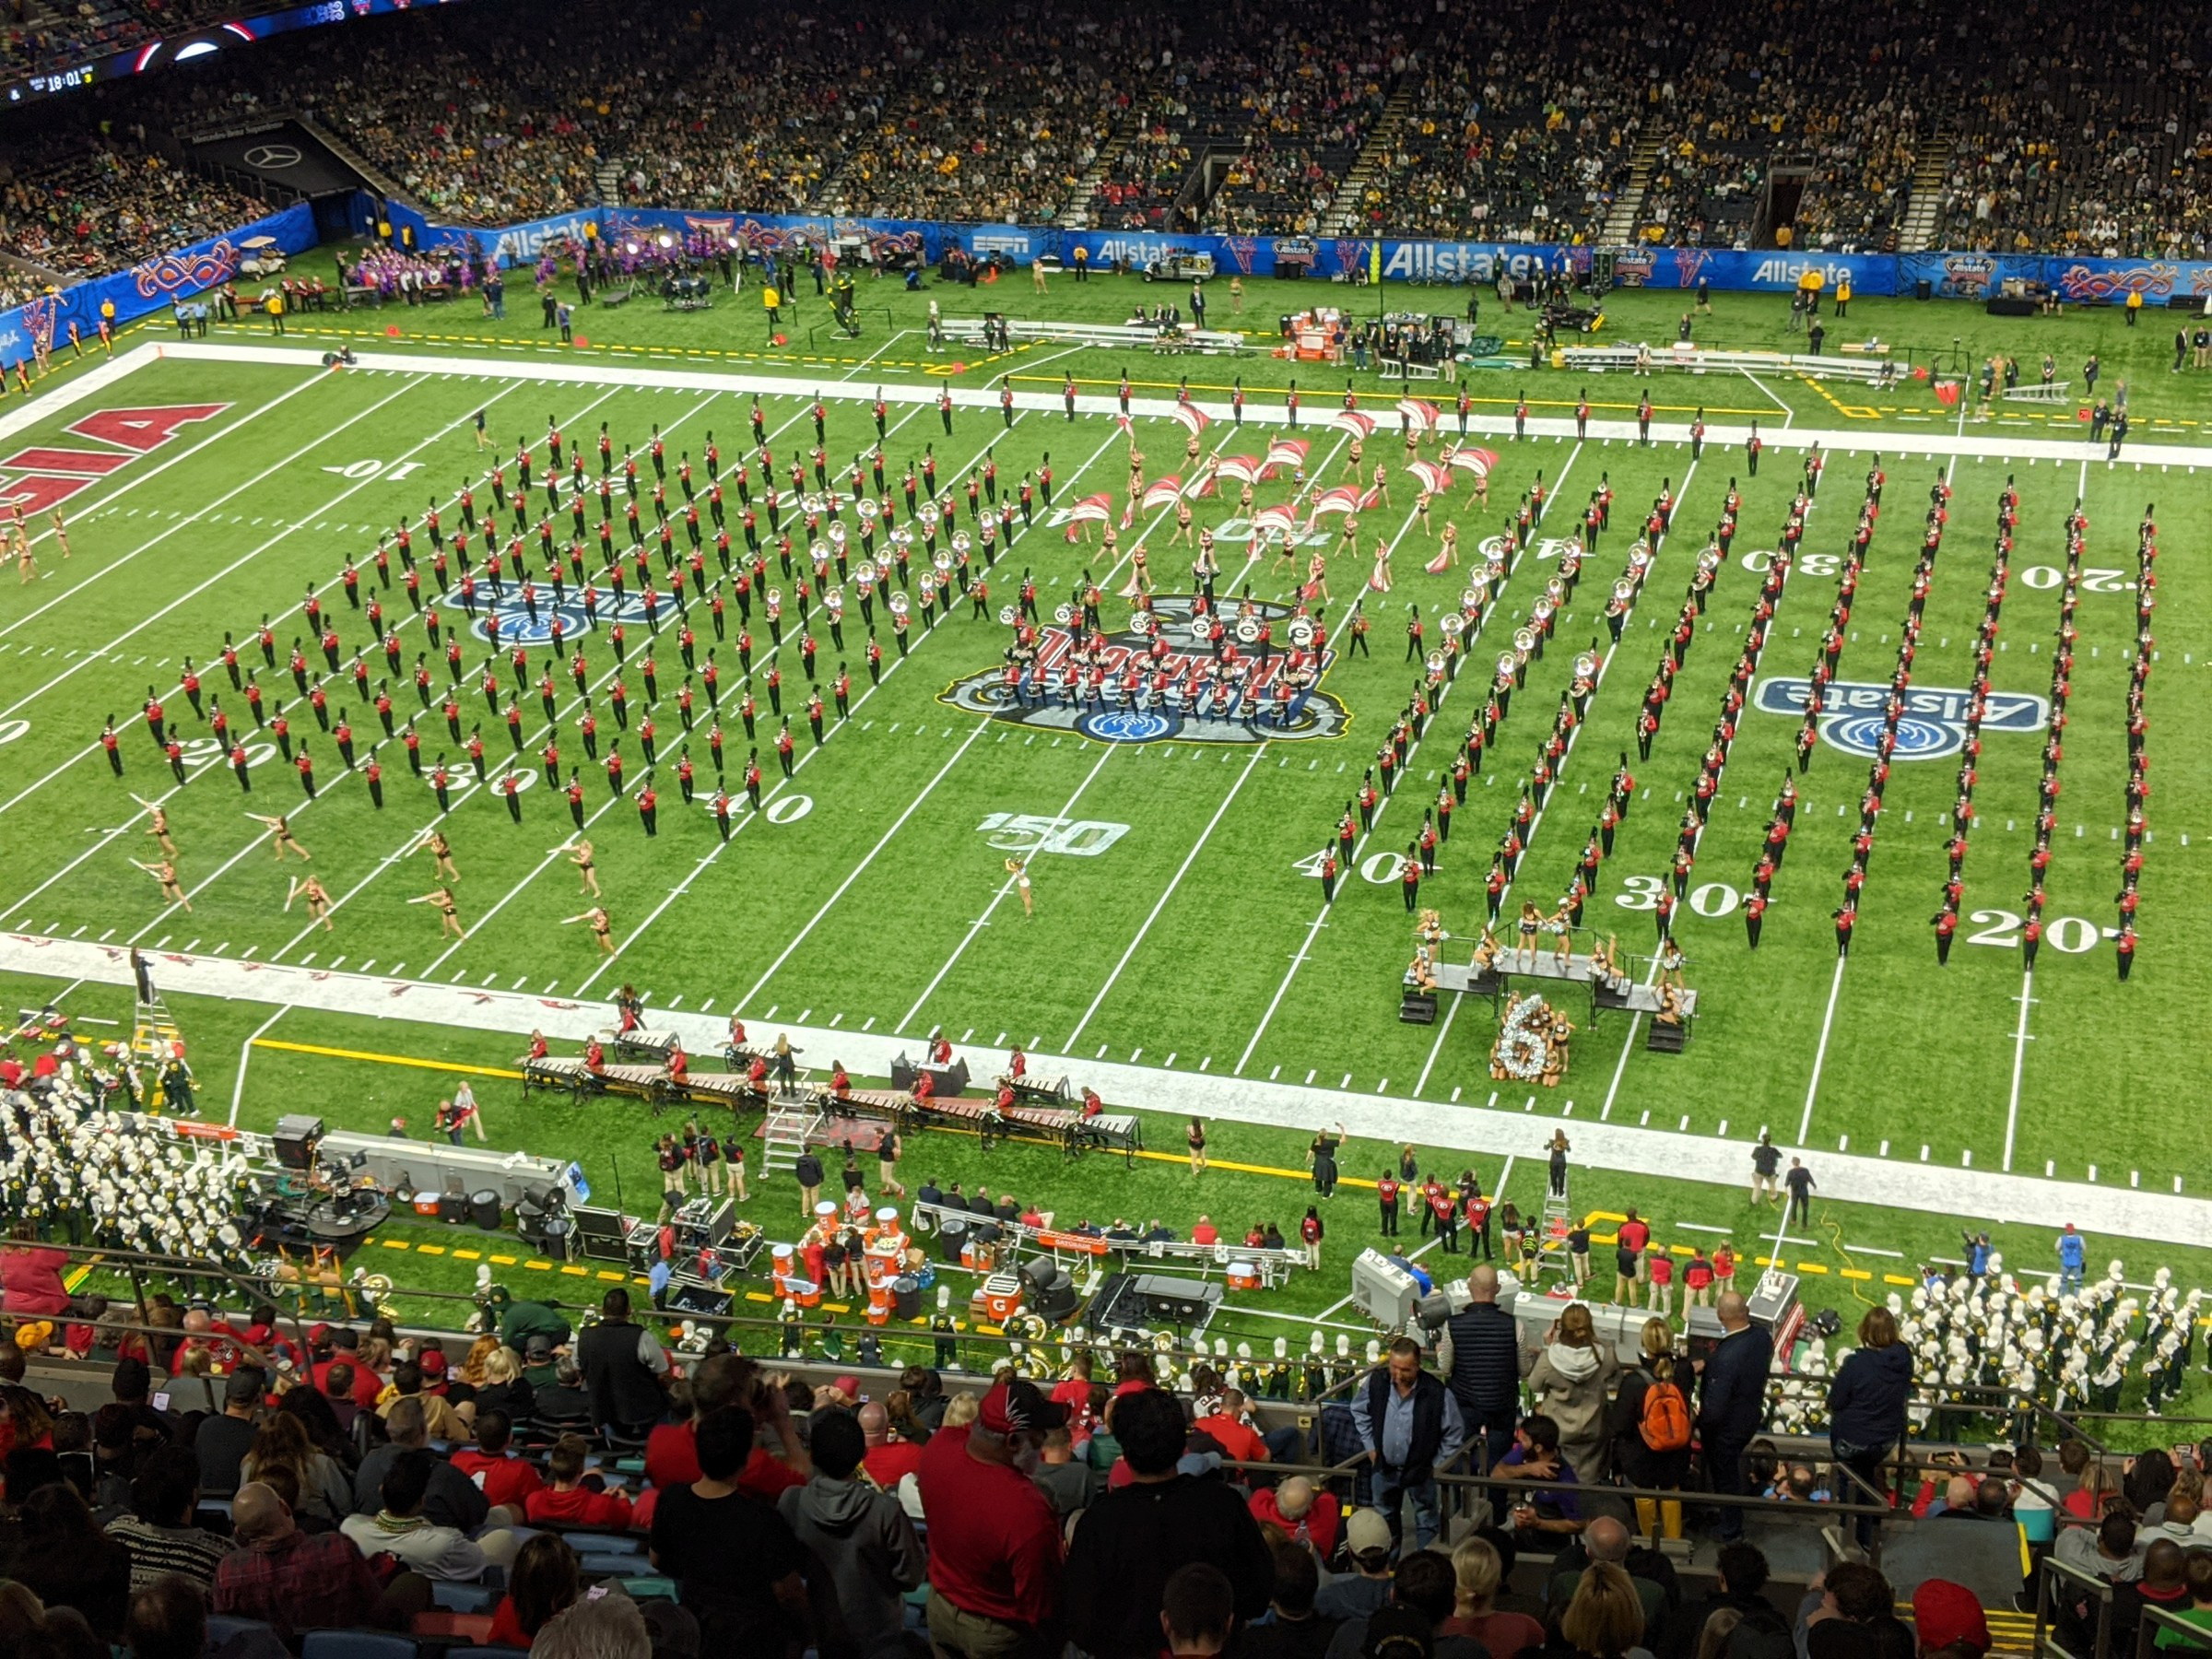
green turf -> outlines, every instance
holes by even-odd
[[[306,582],[324,585],[350,653],[363,631],[331,580],[395,520],[447,498],[492,458],[477,454],[466,419],[478,406],[504,451],[553,414],[575,441],[607,422],[618,444],[666,432],[672,458],[713,430],[730,465],[744,441],[748,399],[689,390],[523,384],[501,365],[537,361],[527,324],[490,328],[458,309],[300,320],[300,329],[366,328],[385,345],[483,355],[480,379],[164,362],[64,413],[46,417],[18,442],[76,443],[64,429],[92,408],[222,401],[232,406],[70,504],[73,559],[0,594],[0,925],[30,932],[601,994],[623,978],[662,1003],[956,1036],[1522,1113],[1526,1090],[1490,1095],[1484,1011],[1469,1007],[1448,1030],[1402,1026],[1394,1018],[1408,939],[1395,884],[1347,877],[1327,918],[1296,866],[1325,836],[1407,690],[1403,606],[1419,604],[1432,625],[1457,577],[1426,577],[1407,481],[1366,518],[1403,539],[1371,657],[1338,660],[1326,687],[1351,712],[1347,733],[1264,747],[1178,743],[1114,748],[983,723],[939,700],[954,680],[991,667],[1001,630],[960,613],[917,641],[794,782],[765,766],[782,819],[747,822],[725,850],[665,773],[661,834],[652,841],[584,765],[600,877],[625,952],[604,971],[582,927],[576,877],[547,857],[569,822],[540,778],[519,830],[497,802],[470,792],[445,820],[470,938],[448,954],[402,855],[437,815],[387,749],[386,807],[375,811],[302,708],[324,792],[307,809],[288,769],[258,763],[249,801],[224,768],[204,768],[169,805],[194,909],[167,915],[131,859],[151,856],[127,794],[170,785],[133,711],[157,681],[184,734],[204,732],[171,688],[187,653],[238,721],[245,710],[214,663],[224,631],[276,617],[281,652]],[[2088,564],[2132,575],[2134,523],[2156,500],[2165,545],[2151,696],[2155,796],[2141,920],[2144,946],[2132,982],[2117,984],[2109,944],[2075,955],[2046,944],[2021,1044],[2019,952],[1963,938],[1939,973],[1928,924],[1941,882],[1953,761],[1899,766],[1841,984],[1828,916],[1839,898],[1864,763],[1823,747],[1805,780],[1798,830],[1759,951],[1747,951],[1734,892],[1747,886],[1759,830],[1791,749],[1794,723],[1747,712],[1677,927],[1706,1004],[1688,1053],[1623,1053],[1621,1025],[1583,1035],[1568,1083],[1532,1112],[2083,1180],[2202,1182],[2201,1136],[2193,1133],[2190,941],[2204,930],[2194,843],[2205,783],[2183,762],[2206,708],[2196,662],[2208,599],[2187,557],[2208,526],[2204,488],[2189,473],[1965,459],[1927,613],[1916,683],[1963,686],[1997,491],[2008,469],[2023,494],[1995,685],[2042,690],[2056,593],[2028,572],[2062,562],[2062,517],[2078,491],[2092,522]],[[1578,503],[1604,473],[1618,491],[1616,520],[1557,636],[1571,648],[1601,630],[1596,608],[1663,478],[1680,497],[1669,538],[1525,861],[1518,890],[1548,905],[1565,881],[1679,603],[1694,553],[1742,456],[1716,449],[1501,441],[1486,515],[1463,488],[1450,500],[1470,550],[1540,468],[1561,503]],[[1924,385],[1864,404],[1798,382],[1655,382],[1662,412],[1686,413],[1700,395],[1716,424],[1763,409],[1865,435],[1836,453],[1760,666],[1761,678],[1808,670],[1870,451],[1901,434],[1941,435]],[[2126,591],[2088,591],[2081,628],[2050,914],[2109,925],[2125,750],[2120,737],[2132,606]],[[2068,373],[2092,347],[2155,438],[2187,441],[2204,406],[2198,377],[2164,372],[2169,347],[2150,324],[2130,335],[2114,313],[2005,323],[1948,304],[1854,301],[1869,331],[1921,359],[2009,347],[2031,368],[2048,340]],[[1756,579],[1733,561],[1592,904],[1631,951],[1652,938],[1632,878],[1658,877],[1755,594]],[[993,448],[1008,486],[1048,450],[1065,494],[1119,492],[1123,436],[1108,419],[1029,413],[1003,434],[994,412],[964,409],[945,436],[932,409],[893,407],[895,476],[925,441],[945,457],[941,488]],[[1481,907],[1481,878],[1564,684],[1569,649],[1534,667],[1425,890],[1464,936]],[[766,400],[779,457],[809,444],[807,394],[819,382],[863,388],[949,366],[921,354],[920,300],[885,288],[858,349],[778,353],[791,393]],[[1936,465],[1891,458],[1888,503],[1854,610],[1845,677],[1883,679],[1894,660],[1918,518]],[[2018,910],[2033,811],[2037,740],[1991,735],[1982,767],[1969,912]],[[265,1122],[299,1100],[337,1122],[379,1126],[395,1111],[428,1116],[419,1074],[256,1054],[243,1121]],[[758,371],[751,312],[727,306],[705,318],[592,314],[590,361]],[[994,814],[1055,816],[1129,827],[1098,857],[1036,860],[1037,914],[998,901],[1005,858],[979,829]],[[1189,1219],[1171,1170],[1131,1179],[1101,1160],[1060,1172],[1054,1153],[999,1154],[1016,1181],[1065,1182],[1074,1208]],[[641,1181],[644,1127],[620,1108],[492,1105],[501,1138],[597,1159],[633,1147]],[[342,900],[335,935],[314,933],[242,813],[284,807]],[[1473,711],[1477,681],[1454,685],[1366,856],[1402,845]],[[938,294],[948,312],[1118,315],[1141,291],[1135,282]],[[505,1064],[512,1040],[428,1031],[405,1042],[289,1013],[275,1036]],[[268,1011],[194,1005],[188,1022],[208,1102],[227,1110],[229,1058]],[[1011,596],[1016,571],[1035,568],[1050,606],[1097,549],[1032,532],[993,575],[992,609]],[[1030,349],[961,372],[978,386],[1002,370],[1055,388],[1065,370],[1096,394],[1124,367],[1114,355]],[[1797,476],[1788,451],[1744,478],[1739,555],[1771,546]],[[1722,296],[1700,336],[1721,344],[1784,344],[1782,301]],[[1603,1198],[1687,1218],[1734,1196],[1607,1178]],[[1679,295],[1616,296],[1609,335],[1669,337]],[[1247,1209],[1288,1220],[1288,1194],[1269,1178],[1211,1176],[1240,1231]],[[1949,1240],[1948,1220],[1866,1212],[1908,1264]],[[873,440],[865,402],[832,402],[826,446],[835,465]],[[1295,1139],[1222,1125],[1218,1156],[1295,1164]],[[1491,619],[1486,641],[1503,637],[1546,574],[1540,559],[1519,570]],[[1270,319],[1292,301],[1373,294],[1252,283],[1247,313]],[[1139,421],[1148,476],[1182,469],[1182,429]],[[84,753],[110,710],[123,725],[127,778]],[[673,644],[660,651],[662,747],[678,743]],[[1557,414],[1578,384],[1557,371],[1527,376],[1533,404]],[[1359,592],[1366,559],[1331,559],[1335,615]],[[1473,378],[1495,419],[1524,377],[1489,371]],[[2071,422],[2031,414],[1968,430],[2055,436]],[[1187,554],[1154,531],[1155,571],[1171,592]],[[1174,359],[1127,366],[1155,392],[1181,373]],[[781,652],[790,708],[803,696],[794,630]],[[1593,384],[1594,404],[1617,415],[1634,401],[1620,381]],[[1262,449],[1267,432],[1215,426],[1206,441]],[[1389,301],[1452,307],[1461,295],[1393,289]],[[1249,387],[1288,371],[1264,356],[1240,364]],[[562,749],[582,764],[563,676]],[[1193,365],[1193,389],[1218,394],[1220,361]],[[426,759],[452,745],[435,713],[424,719]],[[465,724],[484,719],[471,644]],[[544,737],[534,692],[523,703],[533,756]],[[1335,433],[1308,430],[1333,483]],[[264,672],[271,698],[296,701],[288,676]],[[2015,1260],[2041,1262],[2047,1242],[2027,1234]],[[1964,932],[2003,934],[2001,917],[1978,915]],[[1309,428],[1330,396],[1309,382]]]

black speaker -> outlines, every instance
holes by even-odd
[[[280,1119],[273,1136],[274,1149],[279,1165],[287,1170],[308,1171],[313,1167],[315,1147],[324,1134],[324,1123],[321,1118],[300,1115],[288,1115]]]

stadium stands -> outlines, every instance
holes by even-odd
[[[183,171],[127,138],[100,138],[71,123],[20,145],[10,159],[0,190],[0,250],[72,281],[117,270],[265,215],[272,209],[264,201]]]

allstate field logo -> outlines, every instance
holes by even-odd
[[[1971,694],[1962,688],[1909,687],[1891,759],[1900,761],[1936,759],[1953,755],[1962,748]],[[1890,692],[1888,685],[1865,682],[1831,682],[1823,695],[1818,735],[1829,746],[1864,759],[1877,756]],[[2048,700],[2040,695],[1991,691],[1981,724],[1982,733],[2039,733],[2050,718]],[[1759,683],[1752,702],[1759,712],[1803,721],[1812,686],[1804,678],[1772,678]]]
[[[1349,715],[1340,700],[1317,687],[1335,653],[1291,673],[1291,656],[1312,624],[1283,604],[1254,604],[1254,616],[1225,618],[1239,658],[1233,665],[1216,659],[1191,596],[1154,595],[1148,627],[1128,626],[1108,634],[1094,653],[1078,635],[1079,618],[1047,621],[1028,651],[1008,647],[1005,665],[971,676],[940,692],[940,700],[964,711],[1038,730],[1066,731],[1104,743],[1138,744],[1166,741],[1246,743],[1334,736],[1345,730]],[[1263,619],[1271,627],[1271,647],[1262,659],[1258,631]],[[1133,668],[1140,677],[1133,695],[1125,681]]]
[[[1990,255],[1971,253],[1953,253],[1943,256],[1938,291],[1953,297],[1978,298],[1985,295],[1997,275],[1997,262]]]
[[[499,643],[503,648],[545,646],[551,643],[553,618],[559,617],[565,643],[574,643],[593,630],[594,621],[575,589],[564,588],[561,601],[555,603],[549,589],[539,589],[535,594],[535,610],[523,599],[519,583],[508,582],[500,596],[482,607],[469,626],[476,638],[488,642],[492,637],[487,618],[497,616]],[[629,594],[618,599],[604,592],[595,597],[596,625],[602,629],[620,620],[627,626],[643,626],[645,618],[642,603]],[[657,617],[665,623],[678,614],[672,597],[658,607]]]

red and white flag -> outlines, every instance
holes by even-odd
[[[1178,403],[1171,411],[1171,417],[1186,426],[1190,432],[1194,435],[1202,433],[1210,423],[1209,418],[1193,405]]]
[[[1371,436],[1377,427],[1373,418],[1358,410],[1341,409],[1330,416],[1328,424],[1335,429],[1360,438]]]
[[[1163,509],[1173,505],[1181,495],[1181,482],[1178,476],[1167,475],[1155,481],[1147,488],[1142,498],[1142,508],[1147,511]]]
[[[1249,455],[1222,456],[1215,471],[1218,477],[1231,479],[1240,483],[1253,483],[1256,481],[1263,464],[1258,458]]]
[[[1345,485],[1324,491],[1315,499],[1311,516],[1316,521],[1325,516],[1357,512],[1366,503],[1358,487]]]
[[[1286,541],[1292,539],[1296,533],[1297,524],[1294,509],[1288,505],[1275,505],[1256,511],[1252,521],[1254,535],[1277,535]]]
[[[1432,430],[1437,425],[1440,418],[1437,406],[1421,399],[1407,397],[1398,400],[1395,406],[1397,412],[1408,418],[1415,426],[1425,430]]]
[[[1270,443],[1265,461],[1265,470],[1263,477],[1271,476],[1277,467],[1288,467],[1295,471],[1302,469],[1310,450],[1310,441],[1279,439]]]
[[[1478,448],[1468,447],[1456,450],[1450,458],[1451,465],[1469,472],[1479,477],[1485,477],[1496,464],[1498,457],[1495,452]]]
[[[1448,492],[1453,480],[1447,466],[1425,460],[1417,460],[1407,465],[1405,470],[1420,481],[1424,490],[1432,496]]]

